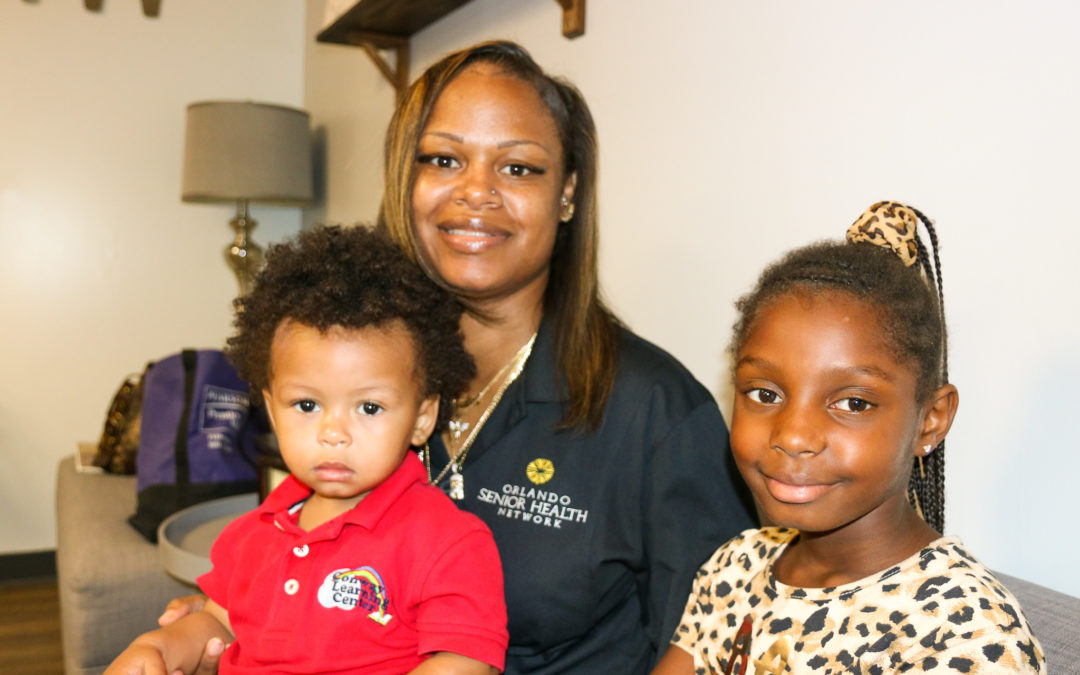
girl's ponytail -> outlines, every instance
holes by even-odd
[[[895,252],[907,268],[914,266],[935,298],[941,327],[940,354],[936,369],[938,376],[932,379],[937,387],[948,381],[947,348],[945,335],[944,299],[937,234],[930,219],[918,210],[897,202],[883,201],[872,205],[848,230],[847,240],[852,243],[866,242]],[[928,455],[915,457],[908,489],[909,500],[926,522],[940,532],[944,531],[944,493],[945,443],[943,439]],[[930,243],[929,251],[917,233],[920,221],[926,230]]]

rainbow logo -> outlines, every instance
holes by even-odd
[[[393,618],[387,611],[389,603],[385,585],[377,571],[371,567],[366,566],[355,569],[342,568],[331,572],[324,581],[318,592],[319,603],[328,608],[335,607],[349,611],[359,608],[368,613],[369,618],[384,626]]]

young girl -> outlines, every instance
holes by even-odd
[[[741,316],[734,329],[735,399],[731,439],[736,462],[771,527],[746,531],[722,546],[699,571],[681,623],[654,674],[757,673],[1042,672],[1043,653],[1015,599],[954,537],[942,537],[944,441],[958,406],[958,390],[947,382],[944,313],[936,235],[927,217],[895,201],[875,203],[847,232],[847,242],[824,242],[793,251],[765,270],[755,289],[736,304]],[[933,248],[928,252],[916,234],[920,219],[925,224]]]

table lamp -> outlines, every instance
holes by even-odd
[[[182,200],[186,202],[236,202],[237,216],[229,222],[235,232],[234,241],[225,248],[226,261],[237,276],[242,296],[248,292],[263,262],[262,250],[250,237],[250,231],[258,224],[248,213],[248,202],[263,202],[290,205],[302,205],[311,201],[313,191],[311,141],[308,112],[284,106],[246,101],[204,101],[190,104],[187,109],[182,190]]]

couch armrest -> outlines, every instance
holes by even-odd
[[[156,620],[169,599],[196,591],[171,577],[161,567],[156,546],[148,542],[128,524],[127,519],[135,511],[135,476],[81,473],[76,471],[73,456],[59,462],[56,492],[57,514],[57,565],[65,671],[68,675],[98,673],[139,634],[156,627]]]

